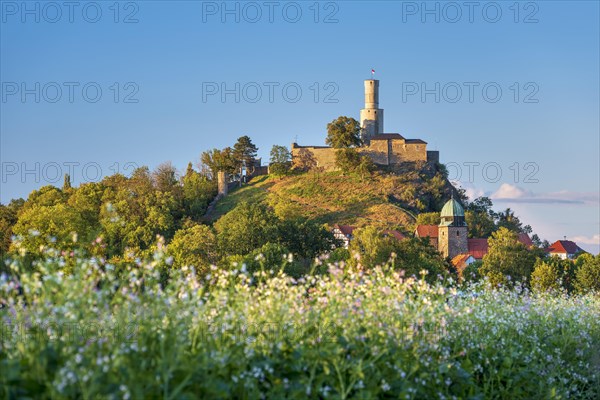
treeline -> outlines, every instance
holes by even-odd
[[[170,240],[177,230],[190,221],[200,221],[209,203],[216,195],[216,182],[193,169],[190,162],[184,175],[180,176],[170,163],[160,164],[152,173],[147,167],[138,168],[128,177],[118,174],[106,177],[99,182],[85,183],[76,188],[71,187],[69,177],[65,176],[65,183],[62,188],[46,186],[32,192],[26,201],[21,199],[12,201],[6,206],[0,205],[1,250],[3,254],[16,251],[25,251],[32,257],[43,255],[45,249],[51,246],[68,253],[76,248],[84,248],[93,254],[109,258],[120,257],[127,251],[138,252],[147,250],[156,243],[158,234]]]

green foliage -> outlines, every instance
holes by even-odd
[[[218,172],[224,172],[231,174],[235,172],[238,166],[238,162],[234,156],[233,151],[229,146],[222,150],[214,149],[201,153],[201,162],[209,168],[214,180]]]
[[[25,201],[21,198],[16,200],[11,200],[8,205],[4,205],[0,204],[0,261],[9,249],[13,232],[13,227],[16,223],[18,219],[18,214]],[[5,267],[1,264],[0,271]]]
[[[238,138],[237,142],[234,144],[233,149],[231,154],[234,162],[235,168],[240,171],[240,176],[243,167],[252,168],[257,154],[258,147],[253,144],[251,138],[246,135]]]
[[[222,254],[227,255],[245,255],[269,242],[276,242],[278,234],[278,219],[270,208],[263,204],[257,203],[248,203],[242,202],[234,209],[219,219],[214,225],[217,232],[217,238]]]
[[[560,275],[558,269],[553,265],[540,260],[537,261],[531,276],[531,286],[532,290],[537,292],[554,291],[558,291],[561,287]]]
[[[599,293],[600,291],[600,255],[593,256],[589,254],[583,254],[578,257],[576,261],[577,267],[575,274],[576,274],[576,278],[574,284],[575,289],[580,293],[594,292]]]
[[[421,213],[417,215],[417,219],[416,222],[417,225],[439,225],[440,221],[440,212],[430,212],[428,213]]]
[[[466,266],[462,272],[461,275],[462,282],[466,284],[479,282],[482,278],[480,271],[482,264],[482,260],[478,260]]]
[[[291,154],[286,146],[273,145],[270,154],[270,161],[269,170],[272,174],[276,176],[280,176],[287,175],[291,168]]]
[[[196,221],[200,219],[204,214],[209,204],[217,194],[217,186],[214,180],[209,180],[206,176],[194,171],[190,162],[186,174],[182,177],[183,203],[184,211],[185,215]]]
[[[527,249],[523,244],[518,241],[518,234],[502,226],[498,231],[494,232],[488,241],[489,245],[488,253],[483,257],[483,264],[480,270],[482,275],[487,276],[493,285],[501,284],[510,286],[516,282],[527,283],[533,270],[534,264],[536,260],[536,253]]]
[[[406,276],[419,276],[424,270],[428,281],[437,281],[439,277],[447,277],[450,267],[441,257],[438,251],[430,245],[428,239],[410,238],[400,241],[392,237],[382,235],[380,230],[374,227],[356,229],[353,233],[353,239],[350,243],[349,251],[354,257],[350,259],[350,264],[371,265],[381,265],[390,262],[397,268],[403,270]]]
[[[173,257],[173,265],[180,268],[186,266],[191,267],[195,267],[197,272],[202,276],[206,274],[210,265],[215,264],[219,259],[216,234],[211,228],[205,225],[192,224],[177,231],[171,243],[169,243],[167,253]]]
[[[377,169],[370,157],[360,155],[356,148],[341,148],[336,150],[335,154],[336,166],[344,173],[356,172],[362,179],[370,175]]]
[[[359,147],[362,143],[360,136],[360,125],[358,121],[349,117],[341,116],[327,125],[327,134],[326,143],[330,146],[338,149],[342,148]]]
[[[226,266],[201,279],[186,268],[173,270],[165,283],[160,272],[168,262],[157,245],[157,251],[149,261],[126,262],[116,267],[97,258],[88,259],[78,256],[68,260],[56,253],[43,260],[39,272],[28,272],[17,258],[10,266],[14,274],[0,278],[0,302],[10,310],[0,314],[4,337],[0,349],[0,398],[131,398],[212,399],[235,398],[301,399],[306,398],[411,398],[422,399],[443,398],[514,399],[537,398],[599,398],[598,356],[600,349],[600,299],[593,295],[570,297],[545,294],[526,296],[507,290],[490,290],[480,285],[459,290],[402,276],[398,271],[369,265],[362,269],[332,265],[329,275],[298,279],[269,271],[277,268],[278,247],[263,248],[273,254],[273,266],[266,263],[254,273]],[[73,261],[72,273],[64,274],[61,265]]]

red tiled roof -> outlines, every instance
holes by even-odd
[[[583,251],[575,242],[567,240],[558,240],[545,250],[549,253],[560,254],[575,254]]]
[[[382,232],[383,234],[384,235],[391,236],[395,238],[396,240],[400,241],[405,239],[407,237],[404,234],[396,230],[386,230]]]
[[[436,225],[418,225],[416,229],[416,235],[419,237],[424,237],[437,238],[438,236],[438,226]]]
[[[347,225],[343,225],[335,224],[334,227],[335,228],[339,229],[342,233],[343,234],[347,236],[350,235],[352,235],[353,231],[356,228],[353,226]]]
[[[472,255],[468,253],[464,253],[456,256],[451,260],[452,264],[460,271],[466,267],[466,262]]]
[[[481,238],[472,238],[467,240],[468,250],[468,254],[472,255],[476,259],[482,259],[484,255],[488,254],[488,244],[487,239]]]
[[[519,233],[518,237],[518,241],[522,243],[528,248],[533,247],[534,245],[531,239],[527,233]]]

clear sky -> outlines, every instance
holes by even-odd
[[[337,2],[230,2],[170,1],[109,2],[1,2],[0,79],[2,86],[0,133],[1,178],[0,200],[4,203],[45,184],[62,184],[62,174],[70,171],[76,184],[117,172],[129,173],[134,165],[155,166],[166,160],[183,170],[189,161],[197,162],[202,151],[232,145],[238,137],[247,133],[258,146],[265,160],[273,144],[323,144],[326,124],[341,114],[357,118],[363,103],[363,83],[373,67],[380,82],[380,106],[385,109],[385,130],[428,141],[428,149],[440,150],[442,162],[450,165],[451,176],[473,195],[492,195],[496,209],[511,207],[543,238],[553,241],[567,236],[597,254],[600,240],[599,11],[598,1],[472,2],[341,1]]]

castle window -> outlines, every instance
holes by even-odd
[[[458,232],[457,230],[456,235],[459,236],[460,234],[459,230]]]

